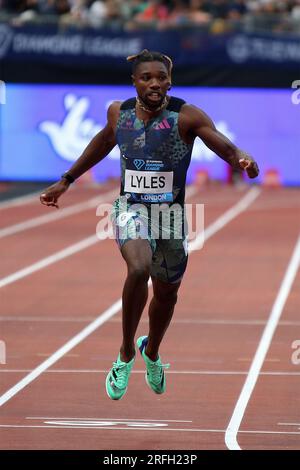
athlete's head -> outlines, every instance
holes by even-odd
[[[158,52],[149,51],[145,49],[140,53],[136,55],[127,57],[127,61],[132,62],[132,79],[138,95],[147,106],[154,109],[158,107],[162,102],[167,92],[171,87],[171,80],[172,60],[167,56]]]

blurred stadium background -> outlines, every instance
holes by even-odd
[[[173,93],[201,107],[213,118],[218,128],[239,146],[254,156],[261,168],[259,183],[267,184],[300,185],[299,140],[299,116],[300,56],[300,0],[156,0],[147,2],[140,0],[0,0],[0,70],[1,88],[0,124],[1,128],[0,163],[1,197],[11,197],[16,191],[27,192],[37,185],[57,179],[80,154],[94,134],[104,125],[107,105],[114,99],[126,99],[134,94],[130,81],[130,68],[125,59],[127,55],[134,54],[145,48],[162,51],[174,58]],[[199,173],[213,179],[228,181],[241,176],[230,174],[226,165],[199,141],[195,146],[188,180],[193,182]],[[86,180],[102,181],[119,175],[118,153],[116,148],[108,158],[92,171]]]
[[[299,370],[300,241],[299,237],[300,181],[300,0],[77,0],[0,0],[0,286],[1,292],[0,369],[1,449],[127,449],[237,449],[236,436],[244,449],[300,449],[299,434],[300,421]],[[126,268],[112,239],[101,244],[95,235],[96,206],[111,201],[118,194],[119,156],[117,149],[77,182],[64,197],[60,211],[40,205],[38,193],[56,179],[76,160],[95,133],[105,124],[107,108],[112,100],[124,100],[135,94],[126,57],[146,49],[161,51],[174,59],[172,94],[200,107],[211,116],[219,130],[256,159],[262,172],[254,181],[232,172],[228,166],[197,139],[188,176],[190,204],[205,203],[206,249],[193,251],[169,338],[164,344],[163,356],[172,363],[166,399],[146,394],[143,365],[137,364],[127,396],[118,406],[110,406],[104,390],[105,376],[119,345],[121,293]],[[146,317],[141,323],[140,334],[145,334]]]

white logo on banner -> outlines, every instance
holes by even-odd
[[[44,121],[40,123],[39,129],[46,134],[47,134],[56,153],[65,160],[71,161],[75,161],[83,151],[95,134],[101,130],[100,125],[96,123],[91,119],[84,117],[90,105],[90,100],[86,97],[82,97],[77,99],[75,95],[71,94],[67,94],[64,99],[64,103],[66,111],[66,116],[61,124],[53,121]]]

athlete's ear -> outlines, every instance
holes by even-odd
[[[168,89],[168,91],[171,90],[172,86],[172,84],[170,82]]]
[[[135,77],[132,73],[131,77],[133,86],[135,86]]]

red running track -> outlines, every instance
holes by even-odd
[[[120,312],[110,307],[119,299],[125,274],[125,266],[113,240],[100,241],[61,259],[38,269],[37,262],[94,235],[99,218],[92,207],[84,207],[60,219],[44,222],[1,237],[1,231],[54,212],[39,205],[38,199],[34,199],[21,206],[0,207],[0,241],[1,246],[0,291],[1,339],[6,344],[6,364],[0,364],[0,449],[224,449],[238,446],[243,449],[300,449],[300,400],[299,395],[300,365],[292,361],[293,341],[300,339],[298,314],[300,303],[300,277],[296,246],[300,231],[300,189],[244,189],[213,184],[190,195],[188,202],[205,203],[205,227],[212,231],[203,248],[191,253],[187,272],[181,290],[176,312],[161,349],[162,361],[172,363],[167,373],[167,390],[164,396],[154,395],[145,384],[143,362],[138,356],[130,381],[128,392],[120,402],[112,402],[106,395],[104,383],[106,373],[115,359],[120,345],[121,327]],[[102,187],[85,188],[79,185],[65,195],[60,211],[99,196],[106,202],[112,202],[115,183],[110,183]],[[109,309],[111,317],[53,362],[53,354]],[[261,339],[265,328],[270,332],[270,316],[281,289],[286,297],[273,324],[269,345]],[[248,199],[250,190],[254,200],[240,212],[236,211],[238,202]],[[147,313],[146,308],[137,334],[147,334]],[[290,274],[289,283],[282,284],[291,259],[294,263],[294,271]],[[248,374],[256,354],[262,363]],[[243,384],[252,379],[252,388],[242,392]],[[220,219],[231,208],[235,208],[228,220]],[[22,276],[10,276],[30,267]],[[216,220],[223,221],[219,226],[212,225]],[[243,406],[236,408],[239,397]],[[32,370],[36,376],[30,379]],[[36,368],[43,364],[42,371]]]

